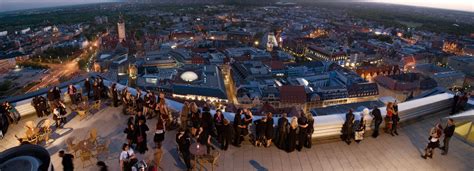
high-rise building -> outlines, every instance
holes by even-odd
[[[118,30],[118,34],[119,42],[123,42],[125,39],[125,23],[122,16],[120,16],[120,18],[117,24]]]

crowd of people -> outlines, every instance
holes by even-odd
[[[123,131],[126,136],[126,141],[123,145],[119,158],[121,169],[125,171],[147,167],[146,162],[139,161],[135,155],[135,151],[141,154],[148,152],[147,133],[154,130],[153,140],[157,158],[161,158],[163,142],[167,131],[179,128],[175,137],[178,147],[178,152],[188,169],[192,168],[191,161],[192,157],[189,147],[194,141],[206,146],[208,154],[217,147],[224,151],[228,149],[231,144],[236,147],[241,147],[242,142],[249,141],[255,146],[268,148],[273,144],[278,148],[287,152],[300,151],[305,147],[311,148],[314,129],[314,118],[300,110],[297,116],[289,117],[284,112],[275,123],[272,112],[267,112],[254,116],[251,110],[243,108],[236,111],[233,118],[226,118],[221,110],[210,103],[206,103],[200,107],[194,102],[184,102],[180,113],[173,116],[171,110],[167,107],[164,93],[156,94],[151,91],[144,92],[137,88],[133,94],[128,87],[119,90],[115,82],[109,87],[105,86],[102,78],[87,78],[84,82],[83,88],[81,92],[73,85],[68,85],[66,93],[69,97],[72,105],[80,106],[85,103],[91,98],[95,101],[106,99],[111,99],[111,105],[115,107],[123,106],[123,114],[130,116]],[[363,139],[368,121],[368,114],[372,115],[374,126],[371,137],[378,138],[380,125],[385,122],[384,132],[393,136],[399,135],[397,128],[400,120],[397,101],[387,103],[385,119],[383,118],[380,110],[377,106],[373,107],[371,113],[367,108],[360,112],[360,117],[356,117],[352,109],[347,113],[341,131],[341,139],[350,145],[353,139],[358,143]],[[35,109],[38,117],[48,117],[52,112],[58,128],[65,124],[66,107],[65,102],[61,98],[61,90],[57,87],[53,87],[47,93],[46,98],[42,96],[37,96],[32,99],[32,105]],[[433,150],[439,146],[439,140],[444,132],[444,144],[441,148],[445,155],[448,151],[450,138],[454,131],[454,121],[450,118],[444,130],[439,123],[430,132],[429,143],[422,158],[432,157]],[[0,122],[3,133],[6,132],[4,124],[18,123],[20,116],[8,102],[3,102],[0,106],[0,116],[9,122]],[[462,96],[455,94],[453,111],[463,110],[469,93]],[[156,124],[153,130],[147,124],[147,120],[156,119]],[[106,169],[106,164],[102,162],[97,165]],[[159,167],[159,159],[155,165]]]
[[[8,131],[9,126],[12,124],[18,124],[18,122],[21,118],[20,114],[19,113],[8,101],[5,101],[0,104],[0,138],[3,138],[4,134]]]

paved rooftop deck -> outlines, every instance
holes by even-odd
[[[447,156],[440,155],[440,149],[436,151],[433,159],[424,160],[420,156],[427,141],[427,133],[432,126],[441,116],[436,116],[415,123],[402,126],[399,132],[400,136],[393,137],[387,134],[383,134],[376,139],[368,137],[359,144],[354,143],[347,145],[343,142],[336,142],[320,144],[315,144],[312,149],[305,149],[300,152],[287,153],[273,146],[269,148],[258,148],[246,143],[240,149],[233,146],[227,151],[222,151],[217,170],[291,170],[295,171],[300,170],[474,170],[474,148],[456,138],[451,139],[450,151]],[[121,108],[105,107],[102,110],[82,121],[76,118],[68,122],[64,128],[56,130],[52,137],[54,141],[45,146],[52,156],[53,165],[57,170],[62,170],[61,161],[57,154],[60,149],[66,149],[65,139],[74,135],[77,139],[85,139],[90,128],[97,128],[100,137],[112,140],[109,155],[99,157],[99,159],[105,161],[112,171],[119,170],[118,161],[121,146],[125,141],[125,136],[122,132],[125,127],[127,116],[121,114]],[[177,156],[175,141],[175,131],[169,131],[166,135],[164,146],[164,152],[161,167],[166,171],[182,170],[186,167]],[[29,120],[40,121],[36,116],[22,119],[20,124],[11,126],[7,135],[0,142],[0,151],[18,145],[18,141],[14,138],[14,134],[23,135],[23,123]],[[153,131],[149,131],[148,136],[148,145],[150,149],[145,155],[138,155],[139,159],[153,159],[152,140]],[[95,159],[84,168],[80,159],[76,155],[75,164],[76,170],[95,170]],[[156,119],[146,121],[151,130],[155,128]]]

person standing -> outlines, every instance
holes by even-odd
[[[364,137],[366,126],[366,115],[370,114],[369,113],[369,109],[365,108],[359,115],[360,115],[359,120],[356,121],[357,124],[353,125],[355,126],[355,131],[354,136],[355,142],[360,143],[360,141],[362,141]]]
[[[50,112],[48,108],[48,106],[46,98],[42,96],[39,96],[38,101],[39,104],[38,105],[40,109],[40,111],[42,114],[42,116],[49,116]]]
[[[134,124],[129,122],[127,127],[124,131],[124,132],[126,135],[126,137],[128,144],[132,146],[134,144],[136,144],[137,137],[136,134],[137,132]]]
[[[380,109],[379,110],[377,106],[374,106],[372,111],[372,115],[374,119],[374,126],[375,124],[374,129],[372,135],[373,138],[376,138],[379,134],[379,129],[380,125],[382,122],[382,117]]]
[[[426,146],[424,154],[423,153],[422,158],[426,159],[429,158],[427,157],[432,158],[433,154],[433,150],[438,147],[439,147],[439,139],[441,136],[442,132],[442,128],[440,124],[436,124],[436,126],[431,129],[430,132],[430,136],[428,140],[429,140],[428,145]]]
[[[464,93],[464,95],[459,98],[458,105],[458,111],[462,110],[463,111],[467,110],[466,109],[466,106],[468,102],[470,95],[470,93]]]
[[[453,97],[453,101],[450,115],[455,114],[458,110],[459,94],[458,90],[457,92],[456,90]]]
[[[146,125],[144,120],[142,119],[140,119],[137,128],[137,151],[142,154],[144,154],[147,150],[148,152],[147,141],[147,133],[145,132],[149,131],[149,129],[147,125]]]
[[[221,150],[222,148],[225,152],[227,150],[230,143],[232,143],[232,139],[234,138],[234,128],[230,124],[229,120],[225,119],[223,119],[223,123],[222,134],[223,138],[221,144]]]
[[[161,149],[162,145],[163,140],[164,142],[165,134],[165,124],[161,116],[158,116],[158,120],[156,126],[156,128],[154,136],[154,140],[156,148]]]
[[[265,137],[267,141],[266,142],[266,147],[270,147],[271,144],[274,136],[274,125],[273,114],[270,112],[268,112],[266,116],[267,118],[267,124],[265,132]]]
[[[267,120],[266,116],[263,116],[262,118],[255,121],[254,122],[256,130],[255,144],[254,145],[258,147],[259,147],[264,144],[262,143],[265,142],[265,133],[267,124]]]
[[[39,118],[43,117],[43,112],[41,110],[40,104],[40,100],[38,96],[36,96],[32,99],[31,104],[34,108],[36,113]]]
[[[201,120],[201,125],[211,136],[215,136],[213,134],[213,123],[212,125],[213,118],[210,112],[210,108],[208,106],[204,106],[203,109]]]
[[[455,126],[454,121],[452,118],[449,118],[447,122],[447,126],[445,127],[443,131],[444,135],[443,143],[443,147],[440,148],[443,150],[443,151],[442,155],[446,155],[448,153],[449,145],[450,140],[453,135],[455,130]]]
[[[201,121],[202,116],[200,111],[196,103],[192,102],[190,105],[191,116],[191,120],[192,124],[191,132],[193,136],[196,136],[198,130],[201,126],[202,119]]]
[[[312,136],[314,132],[314,120],[313,116],[309,113],[307,116],[308,124],[307,130],[307,134],[308,134],[306,143],[304,144],[306,148],[311,148],[312,146]]]
[[[74,85],[70,84],[67,89],[67,93],[70,99],[72,104],[77,105],[77,99],[76,92],[77,94],[77,89]]]
[[[298,136],[298,121],[297,117],[292,117],[290,124],[289,131],[286,141],[286,150],[289,154],[289,152],[293,152],[296,148]]]
[[[187,170],[191,170],[192,169],[191,160],[191,154],[189,150],[191,143],[191,138],[189,130],[181,128],[178,132],[176,136],[176,141],[178,145],[178,148],[179,152],[182,156],[186,166]]]
[[[113,83],[111,87],[111,92],[113,104],[114,107],[118,107],[118,91],[116,87],[116,83]]]
[[[223,130],[224,125],[223,124],[224,119],[224,115],[223,115],[221,110],[216,110],[216,112],[213,118],[213,122],[215,126],[217,133],[217,137],[218,143],[222,143],[223,139],[224,139]]]
[[[149,113],[154,111],[152,110],[155,109],[156,103],[156,98],[152,93],[150,90],[148,90],[146,95],[145,95],[143,99],[144,99],[144,103],[143,110],[144,115],[148,117],[149,118],[151,118]]]
[[[95,80],[92,87],[93,87],[93,92],[94,100],[100,100],[100,93],[101,95],[99,84],[98,79],[95,79]]]
[[[249,135],[250,129],[249,131],[250,127],[250,123],[251,124],[253,120],[253,116],[252,112],[248,109],[244,109],[243,113],[244,113],[243,121],[241,127],[242,125],[242,130],[241,134],[242,134],[241,138],[243,142],[245,140],[245,136]]]
[[[66,171],[73,171],[74,169],[74,165],[73,161],[74,157],[72,154],[67,154],[63,151],[65,150],[61,150],[60,152],[59,150],[59,157],[63,158],[62,159],[63,170]]]
[[[89,77],[85,79],[84,84],[84,88],[87,93],[87,97],[90,98],[91,96],[90,97],[91,85],[90,79]]]
[[[119,158],[121,171],[130,171],[132,170],[132,166],[136,164],[135,163],[139,162],[138,161],[135,155],[133,150],[131,149],[129,145],[125,143],[122,147],[122,151],[120,154]]]
[[[56,86],[55,85],[53,93],[54,97],[55,102],[56,101],[60,101],[61,99],[61,90]]]
[[[180,120],[181,124],[180,127],[184,129],[187,129],[188,125],[188,120],[190,112],[190,107],[188,102],[186,100],[183,104],[182,111],[181,109],[180,116]]]
[[[277,130],[277,134],[275,142],[277,147],[281,149],[285,149],[286,147],[286,143],[288,131],[288,123],[287,114],[285,113],[283,113],[281,117],[278,120]]]
[[[394,113],[393,104],[392,102],[388,102],[386,109],[385,124],[385,131],[386,133],[390,133],[393,135],[391,132],[392,128],[392,117]]]
[[[347,113],[345,118],[346,118],[342,128],[342,139],[349,145],[350,145],[353,133],[353,125],[355,117],[351,108],[348,113]]]
[[[398,104],[396,100],[393,105],[393,111],[392,120],[392,124],[391,135],[394,136],[394,134],[398,136],[399,135],[397,131],[398,125],[398,123],[400,120],[398,113]]]
[[[242,113],[243,113],[242,109],[238,109],[236,113],[235,114],[234,119],[234,123],[233,123],[235,131],[234,144],[235,146],[240,147],[241,141],[241,137],[240,139],[242,132],[243,129],[242,124]]]
[[[301,151],[303,147],[305,142],[307,142],[307,136],[308,138],[307,129],[308,125],[306,116],[305,115],[303,111],[301,111],[300,116],[298,119],[298,124],[299,130],[298,137],[298,141],[296,149],[299,151]]]
[[[55,107],[56,103],[54,96],[54,88],[51,88],[47,93],[47,100],[48,98],[49,107],[50,111],[53,111]]]
[[[197,137],[197,142],[203,145],[206,145],[207,149],[207,154],[211,154],[210,153],[211,148],[213,148],[211,145],[211,136],[209,130],[201,126],[199,133]]]
[[[134,122],[135,126],[138,126],[140,120],[143,120],[144,123],[146,123],[146,118],[142,113],[141,111],[138,111],[137,116],[136,114]]]

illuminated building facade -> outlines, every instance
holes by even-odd
[[[125,41],[126,37],[125,36],[125,23],[122,17],[120,17],[118,24],[117,22],[118,32],[118,36],[119,42],[121,42]]]

